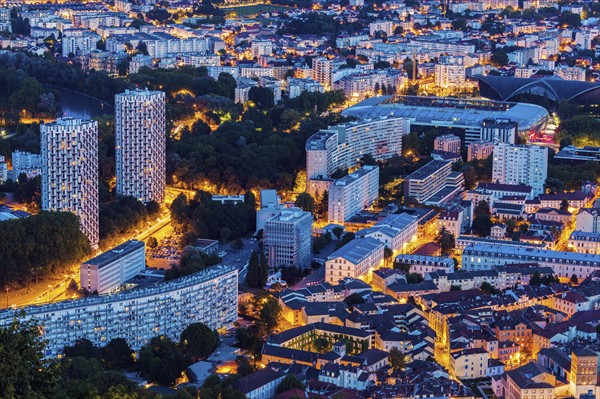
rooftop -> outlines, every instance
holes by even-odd
[[[428,163],[406,177],[406,180],[423,180],[428,177],[434,174],[440,170],[448,165],[452,165],[450,161],[438,160],[433,160]]]
[[[379,249],[384,247],[384,244],[377,240],[371,237],[366,237],[364,238],[358,238],[351,241],[331,254],[328,258],[328,260],[339,258],[343,258],[355,264],[357,264]]]
[[[136,240],[130,240],[85,262],[84,265],[96,266],[99,270],[100,269],[110,264],[118,259],[122,258],[141,248],[145,246],[143,242]]]
[[[545,122],[548,118],[548,112],[541,106],[523,103],[512,103],[492,101],[453,99],[436,97],[388,96],[373,97],[343,111],[343,116],[353,116],[361,118],[376,118],[382,116],[389,116],[414,118],[414,124],[430,124],[435,123],[460,127],[482,126],[485,119],[509,119],[518,123],[519,130],[523,131],[532,129],[541,122]]]

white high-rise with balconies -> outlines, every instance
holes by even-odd
[[[72,212],[78,216],[81,230],[88,238],[93,247],[98,244],[99,236],[98,162],[98,122],[71,118],[59,118],[54,122],[41,125],[42,189],[42,210]]]
[[[165,196],[166,173],[165,92],[153,91],[136,89],[115,95],[116,136],[116,190],[119,195],[132,196],[145,203],[152,201],[163,203]]]
[[[492,181],[497,183],[508,184],[524,184],[532,187],[534,195],[536,196],[544,193],[544,184],[547,178],[548,160],[548,148],[546,147],[527,145],[519,145],[500,143],[494,147],[493,156]]]

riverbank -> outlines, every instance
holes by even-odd
[[[46,84],[45,86],[57,92],[59,96],[59,100],[61,113],[62,116],[73,117],[83,119],[90,119],[96,116],[108,114],[114,114],[114,105],[86,93],[80,92],[50,84]]]

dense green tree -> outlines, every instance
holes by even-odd
[[[161,385],[168,386],[172,386],[181,375],[182,372],[188,364],[185,358],[170,339],[164,336],[159,336],[151,339],[148,344],[141,348],[139,352],[139,359],[137,363],[140,371],[140,374],[150,382],[155,382]]]
[[[72,357],[70,358],[80,357],[88,359],[92,358],[95,359],[101,359],[101,352],[99,348],[94,345],[91,341],[85,338],[81,338],[72,346],[67,346],[63,349],[63,353],[65,357]]]
[[[293,374],[288,374],[279,384],[276,389],[276,395],[296,388],[299,389],[304,390],[305,388],[304,384]]]
[[[113,338],[106,346],[101,349],[102,359],[108,369],[120,369],[129,367],[133,365],[133,360],[134,352],[124,338]]]
[[[418,273],[409,273],[406,275],[406,279],[407,283],[412,284],[416,284],[421,283],[424,279],[422,275]]]
[[[540,286],[542,282],[542,280],[539,272],[537,270],[532,276],[530,279],[529,284],[531,286]]]
[[[260,320],[264,323],[268,330],[271,330],[277,325],[279,317],[281,313],[281,307],[278,301],[273,297],[269,296],[266,300],[261,309],[259,314],[260,316]]]
[[[344,299],[344,301],[348,307],[352,307],[357,304],[361,304],[366,302],[364,298],[358,293],[353,293]]]
[[[260,264],[259,261],[259,255],[257,251],[252,251],[249,260],[248,266],[248,270],[246,276],[245,281],[249,286],[254,288],[258,287],[259,273]]]
[[[264,288],[263,277],[264,272],[262,271],[263,266],[261,263],[261,257],[257,251],[252,251],[249,261],[248,268],[245,280],[245,283],[249,286],[253,288]]]
[[[308,193],[302,193],[297,196],[295,203],[295,206],[298,207],[307,212],[314,213],[315,211],[315,201],[312,196]]]
[[[454,235],[444,228],[443,227],[440,233],[440,242],[442,253],[442,254],[447,255],[451,254],[455,246],[455,239]]]
[[[581,25],[581,16],[578,14],[568,11],[564,11],[566,12],[562,12],[558,19],[559,24],[569,26],[567,27],[574,28],[579,28]]]
[[[338,226],[335,227],[334,227],[332,231],[338,240],[341,238],[344,231],[344,230],[342,227]]]
[[[43,399],[53,398],[58,386],[56,367],[56,363],[46,359],[44,355],[45,345],[39,334],[40,326],[34,322],[15,319],[10,325],[0,328],[0,355],[3,360],[0,364],[0,397],[8,399],[29,398]]]
[[[482,283],[480,287],[480,290],[487,294],[492,295],[496,295],[501,293],[501,291],[496,288],[491,284],[488,282],[486,281]]]
[[[263,110],[267,110],[273,108],[275,104],[273,92],[269,89],[264,87],[256,86],[251,88],[248,94],[249,100],[253,102],[259,109]]]
[[[312,343],[314,348],[316,352],[321,353],[326,353],[332,350],[332,343],[325,337],[318,337]]]
[[[180,346],[184,352],[184,353],[193,358],[206,358],[216,349],[218,342],[216,333],[203,323],[192,323],[181,333],[180,342]]]
[[[477,232],[480,237],[486,237],[490,235],[491,229],[493,224],[489,216],[485,214],[481,213],[474,218],[472,225],[473,230]]]
[[[405,355],[397,348],[395,347],[390,350],[388,357],[388,360],[391,367],[395,370],[401,370],[405,368],[406,366],[406,362]]]
[[[579,281],[577,275],[575,274],[573,274],[570,279],[570,283],[574,285],[577,285]]]
[[[255,326],[248,327],[244,327],[236,329],[236,338],[241,348],[254,352],[260,350],[261,344],[260,337],[258,336],[258,332]]]
[[[492,64],[498,67],[506,66],[509,62],[508,55],[505,50],[501,49],[496,49],[498,50],[494,51],[490,59]]]
[[[63,212],[42,212],[27,218],[4,221],[0,222],[0,281],[2,285],[16,281],[28,282],[34,275],[43,276],[67,266],[80,262],[91,253],[89,241],[85,235],[80,231],[77,217],[73,213]]]

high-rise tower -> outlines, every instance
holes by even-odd
[[[116,190],[119,195],[132,196],[145,203],[152,201],[163,203],[165,196],[166,172],[165,93],[160,91],[135,90],[115,95],[116,136]]]
[[[42,210],[73,212],[78,216],[81,230],[89,239],[92,246],[97,246],[99,238],[99,208],[98,185],[98,122],[71,118],[59,118],[55,122],[41,125],[42,190]]]

